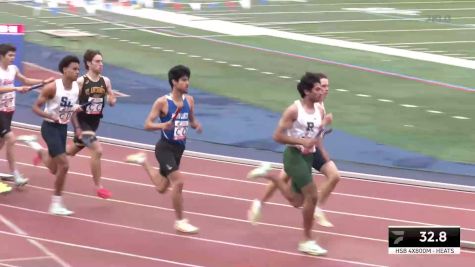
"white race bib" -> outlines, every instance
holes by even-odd
[[[11,112],[15,110],[15,92],[7,92],[9,93],[4,93],[0,95],[0,111],[7,112]]]
[[[95,114],[93,115],[101,114],[103,107],[103,98],[99,98],[89,97],[88,102],[91,102],[91,104],[86,107],[86,113],[89,114]]]
[[[176,120],[175,123],[175,129],[174,136],[174,140],[182,140],[186,139],[186,135],[188,128],[189,122],[187,121],[180,121]]]
[[[73,113],[73,107],[60,107],[59,110],[59,123],[62,124],[67,124],[70,120]]]

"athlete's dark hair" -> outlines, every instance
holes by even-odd
[[[59,62],[58,66],[58,70],[62,73],[64,73],[63,69],[69,67],[71,63],[76,63],[80,64],[80,62],[79,58],[73,55],[69,55],[67,56],[66,56]]]
[[[95,50],[89,49],[84,53],[83,60],[86,70],[89,70],[89,68],[87,64],[87,62],[92,62],[93,58],[97,55],[101,55],[102,57],[102,53],[98,50]]]
[[[0,56],[4,56],[9,52],[16,52],[16,47],[10,44],[6,43],[2,43],[1,45],[0,43]]]
[[[297,85],[297,89],[299,93],[302,98],[305,96],[305,91],[310,91],[314,87],[315,83],[320,83],[322,79],[326,79],[327,77],[322,73],[316,73],[306,72],[301,78],[299,83]]]
[[[189,78],[191,77],[191,73],[189,68],[183,65],[178,65],[171,68],[168,73],[168,78],[170,86],[173,87],[172,79],[173,80],[178,81],[180,78],[185,77]]]

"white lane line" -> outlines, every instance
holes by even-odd
[[[307,255],[299,253],[282,250],[261,247],[232,242],[210,239],[201,237],[189,236],[171,233],[163,232],[155,230],[141,228],[93,220],[77,217],[63,217],[66,219],[82,221],[97,224],[109,226],[154,234],[165,236],[172,236],[177,238],[181,238],[194,240],[223,245],[266,251],[294,256],[303,257],[316,258],[313,256]],[[157,261],[171,263],[184,266],[196,267],[197,265],[169,261],[158,258],[149,257],[123,252],[116,251],[95,247],[60,241],[47,239],[38,237],[29,237],[36,240],[37,240],[75,247],[110,253]],[[322,257],[321,260],[335,261],[368,266],[382,266],[362,262],[326,257]],[[48,213],[25,208],[21,208],[4,204],[0,204],[2,206],[4,206],[42,214],[46,214]],[[24,235],[0,231],[0,234],[4,234],[14,236],[22,236]],[[382,240],[383,242],[387,242],[386,240]]]
[[[475,191],[471,191],[471,187],[467,186],[468,191],[449,188],[454,184],[446,183],[438,183],[448,187],[448,188],[429,186],[414,184],[396,182],[389,180],[364,180],[346,175],[341,177],[341,179],[356,181],[361,183],[380,184],[397,187],[407,187],[432,191],[441,191],[460,194],[467,194],[475,196]],[[148,153],[153,153],[154,146],[139,143],[104,137],[99,137],[105,141],[102,145],[107,146],[124,148],[133,151],[139,150]],[[209,157],[207,154],[184,154],[184,157],[204,161],[208,161],[222,163],[235,166],[245,166],[250,168],[256,166],[252,161],[246,161],[242,158],[235,158],[225,159]],[[255,184],[268,185],[264,182],[255,182],[234,178],[228,178],[219,176],[203,174],[201,173],[183,172],[186,174],[190,174],[205,177],[229,180],[242,183],[253,183]],[[23,131],[39,134],[40,127],[36,125],[14,122],[13,128]],[[23,63],[35,67],[54,74],[59,74],[59,72],[48,69],[29,62]],[[124,164],[134,165],[135,164],[125,163],[108,159],[103,159],[113,162],[120,162]],[[68,132],[68,139],[72,139],[72,132]],[[89,157],[85,155],[77,155],[77,157],[83,157],[89,159]],[[405,178],[402,181],[412,181],[414,180]],[[33,165],[24,163],[25,166],[33,166]],[[16,144],[16,145],[25,146],[25,145]],[[391,179],[396,177],[387,177]]]
[[[21,235],[25,237],[27,241],[36,247],[44,253],[53,259],[59,264],[64,267],[71,267],[71,266],[55,254],[49,250],[37,241],[32,239],[28,234],[15,224],[6,218],[2,215],[0,215],[0,219],[4,224],[18,235]]]
[[[42,260],[47,259],[51,259],[51,257],[49,256],[40,256],[36,257],[32,257],[16,258],[9,258],[0,260],[0,262],[4,263],[5,262],[23,261]]]
[[[65,246],[78,248],[101,252],[125,256],[136,258],[149,260],[159,262],[164,262],[166,263],[189,267],[205,267],[205,266],[190,264],[179,262],[161,259],[162,258],[155,258],[131,253],[123,252],[112,250],[91,246],[81,245],[74,243],[66,242],[55,240],[40,237],[26,236],[22,234],[16,234],[3,231],[0,231],[1,235],[2,234],[19,237],[27,237],[33,241],[37,242],[39,241]],[[2,266],[7,266],[6,264]],[[12,265],[7,265],[10,266]]]
[[[467,212],[475,212],[475,209],[464,208],[458,207],[423,203],[390,199],[345,193],[333,192],[334,195],[381,201],[393,203],[412,205],[445,209],[456,210]],[[214,197],[235,200],[248,202],[252,202],[252,199],[248,199],[239,197],[228,196],[211,193],[200,192],[189,190],[183,190],[185,193],[201,195],[210,197]],[[102,177],[103,180],[126,184],[128,184],[145,187],[153,187],[153,185],[144,183],[130,181],[122,179],[118,179],[107,177]],[[182,173],[196,176],[209,177],[209,178],[227,180],[235,180],[231,178],[188,172],[184,172]],[[21,165],[39,168],[47,171],[47,167],[41,166],[34,166],[33,164],[21,162],[16,162]],[[81,172],[69,171],[69,174],[88,177],[91,175]],[[352,213],[344,213],[347,214],[358,217],[367,217],[376,218],[375,216]],[[137,166],[139,165],[111,160],[107,161],[133,166]],[[268,203],[272,205],[291,207],[290,205],[270,202]],[[52,189],[31,185],[28,186],[50,191]],[[382,217],[377,217],[389,220],[400,221],[397,219],[388,218]],[[342,213],[337,211],[325,210],[330,213]],[[77,155],[88,159],[90,157],[83,155]],[[470,231],[475,231],[475,229],[463,228]],[[265,183],[261,183],[253,182],[257,184],[266,185]],[[0,159],[0,161],[6,162],[6,159]],[[77,194],[79,193],[68,192],[71,194]],[[87,196],[82,194],[78,194],[82,196]],[[159,170],[155,166],[154,169]],[[243,182],[240,179],[239,182]]]
[[[463,120],[467,120],[471,118],[460,116],[452,116],[452,118]]]
[[[443,112],[442,111],[432,110],[426,110],[426,112],[436,114],[443,114]]]

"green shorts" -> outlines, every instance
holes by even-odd
[[[313,153],[305,155],[300,152],[300,150],[294,147],[286,146],[283,157],[284,165],[284,169],[287,174],[291,177],[292,184],[292,188],[296,193],[301,193],[301,189],[308,184],[313,182],[312,171]]]

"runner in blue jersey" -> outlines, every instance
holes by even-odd
[[[170,86],[172,87],[171,93],[161,97],[156,100],[145,122],[145,129],[151,131],[160,130],[162,134],[161,138],[157,143],[155,147],[155,155],[161,171],[157,172],[147,160],[145,153],[139,153],[128,156],[125,161],[142,165],[159,193],[165,193],[171,182],[172,186],[172,201],[176,216],[175,230],[186,233],[197,233],[199,229],[189,223],[187,219],[183,218],[183,200],[182,193],[184,182],[184,176],[179,170],[180,163],[185,147],[188,128],[190,127],[200,133],[202,129],[200,124],[196,119],[194,115],[194,100],[192,96],[188,95],[190,72],[189,68],[185,66],[179,65],[170,69],[168,74]],[[155,122],[156,118],[160,118],[160,122]]]

